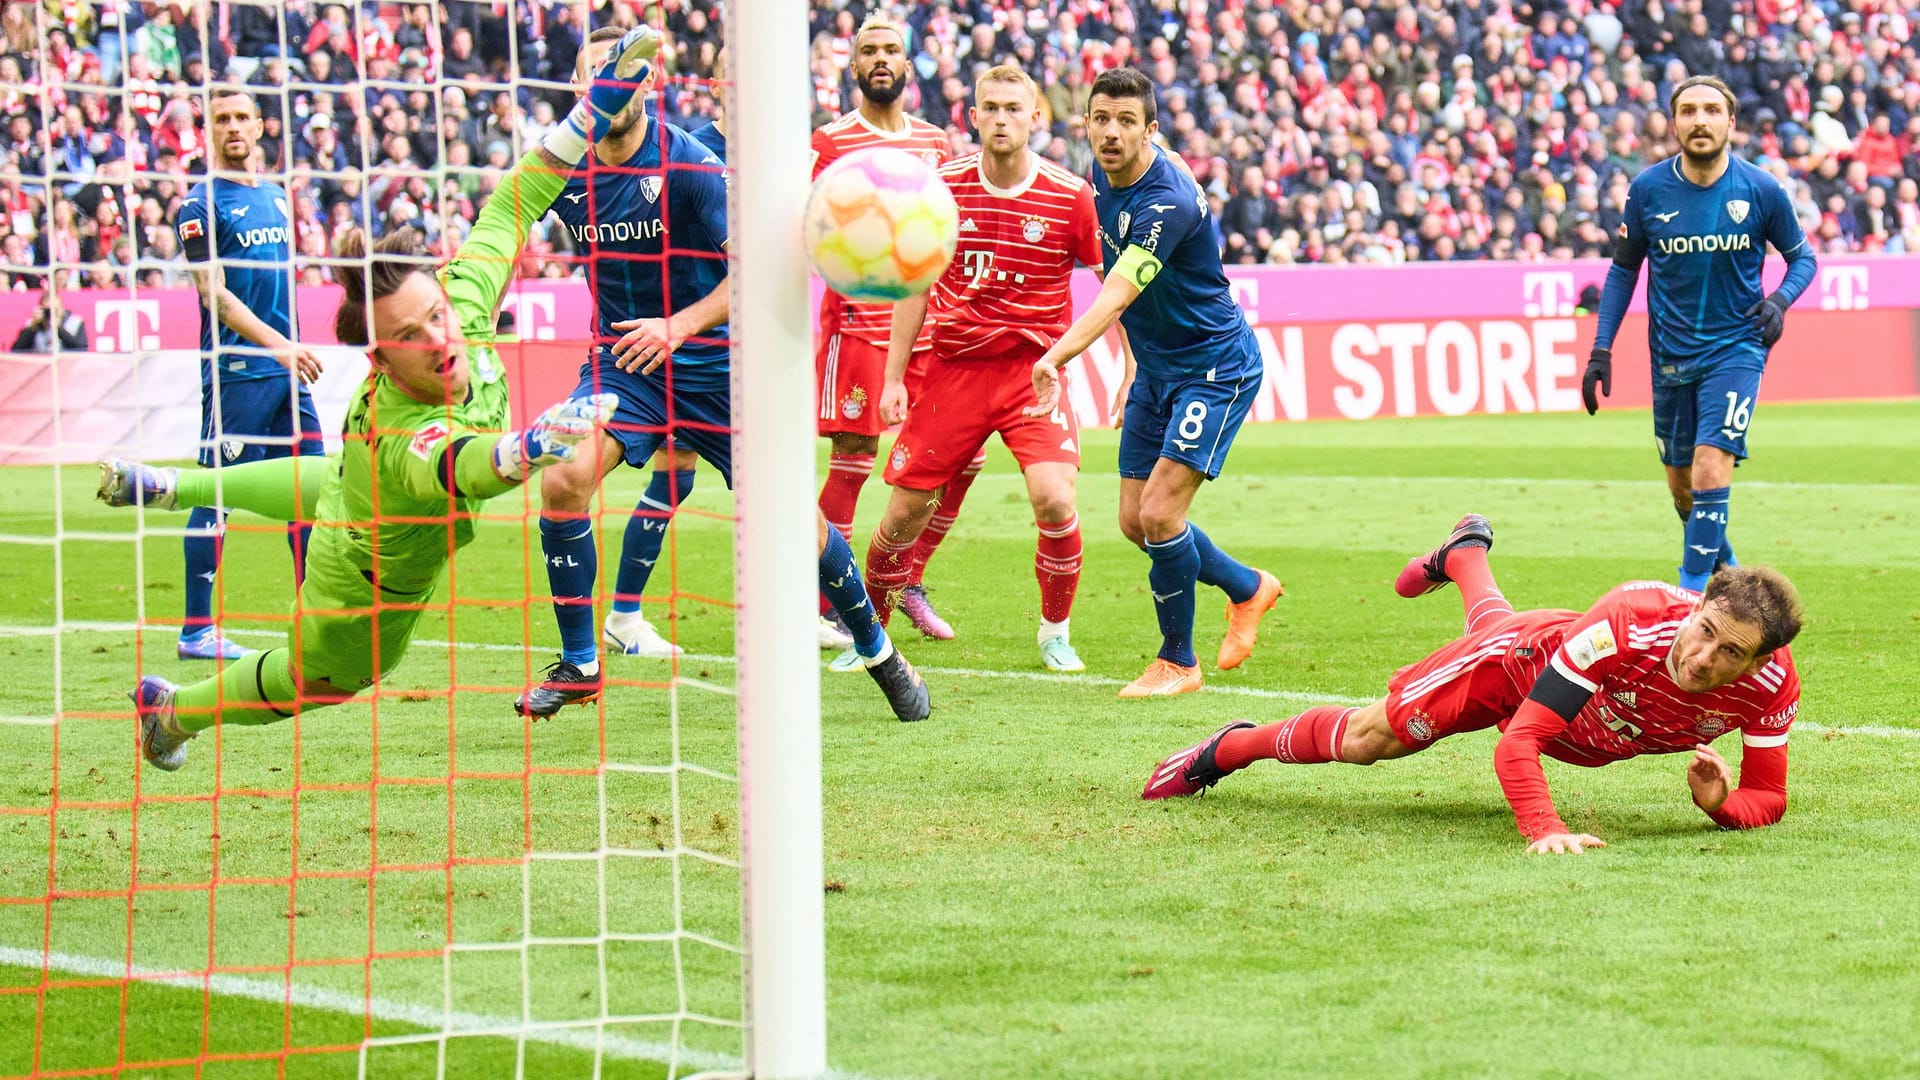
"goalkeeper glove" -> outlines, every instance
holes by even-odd
[[[620,403],[617,394],[603,393],[583,398],[570,399],[551,406],[523,432],[509,432],[494,445],[493,458],[494,470],[503,478],[517,483],[525,480],[531,471],[571,460],[578,446],[611,418]]]
[[[1745,314],[1753,320],[1755,327],[1760,331],[1763,347],[1770,348],[1783,336],[1785,306],[1773,296],[1767,296],[1749,308]]]
[[[555,126],[542,140],[542,146],[562,162],[576,166],[584,159],[587,146],[607,135],[612,122],[629,104],[650,73],[650,59],[656,55],[661,43],[660,35],[650,27],[641,25],[627,32],[617,43],[601,66],[593,75],[586,97],[575,106],[563,123]]]
[[[1592,351],[1582,379],[1582,396],[1587,412],[1591,415],[1597,413],[1599,396],[1611,396],[1611,350],[1596,347]]]

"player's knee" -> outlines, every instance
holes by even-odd
[[[1730,485],[1735,459],[1734,455],[1718,447],[1698,446],[1695,451],[1691,472],[1692,490],[1709,490]]]
[[[1056,525],[1063,524],[1072,518],[1075,512],[1074,492],[1071,485],[1052,485],[1038,488],[1030,492],[1030,501],[1037,521],[1046,525]]]
[[[1137,513],[1130,514],[1123,508],[1119,517],[1119,526],[1124,537],[1132,544],[1137,547],[1144,547],[1146,540],[1145,534],[1138,517]]]
[[[1139,513],[1139,525],[1144,541],[1162,541],[1174,538],[1186,527],[1184,508],[1174,503],[1148,500],[1142,503]]]

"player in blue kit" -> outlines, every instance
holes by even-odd
[[[214,175],[186,193],[174,226],[201,298],[202,406],[199,464],[207,468],[325,451],[319,421],[306,384],[320,375],[321,363],[311,349],[296,343],[290,209],[284,189],[256,177],[255,150],[264,128],[256,101],[238,87],[216,87],[209,96],[208,121]],[[192,511],[183,545],[186,566],[185,611],[177,652],[182,659],[233,659],[248,652],[224,638],[212,621],[212,596],[220,561],[225,510],[205,506]],[[290,521],[287,529],[298,584],[311,525]]]
[[[1219,476],[1233,439],[1263,382],[1263,362],[1254,336],[1230,290],[1209,223],[1206,198],[1185,168],[1151,142],[1158,129],[1152,83],[1135,68],[1117,68],[1100,74],[1092,86],[1087,117],[1098,168],[1092,177],[1104,264],[1103,287],[1093,303],[1034,366],[1035,415],[1050,414],[1061,394],[1060,367],[1090,346],[1118,321],[1129,346],[1119,458],[1121,531],[1152,558],[1149,580],[1163,641],[1157,657],[1141,676],[1119,692],[1122,698],[1163,696],[1198,691],[1203,683],[1192,641],[1197,581],[1226,591],[1228,627],[1217,656],[1220,670],[1239,666],[1252,652],[1260,619],[1282,593],[1276,577],[1233,560],[1186,517],[1202,482]]]
[[[1645,261],[1651,262],[1648,277],[1649,342],[1656,440],[1676,511],[1685,523],[1679,585],[1699,592],[1718,565],[1737,565],[1727,534],[1730,484],[1736,463],[1747,456],[1747,439],[1769,350],[1781,336],[1785,312],[1813,280],[1817,262],[1784,190],[1771,175],[1727,152],[1738,101],[1723,80],[1711,75],[1686,78],[1669,96],[1674,131],[1681,141],[1680,154],[1645,169],[1634,179],[1600,304],[1596,341],[1583,377],[1583,400],[1590,415],[1611,388],[1611,350]],[[1789,261],[1784,279],[1772,294],[1762,292],[1762,270],[1769,243]]]
[[[543,474],[541,537],[563,648],[560,659],[515,705],[523,715],[550,716],[565,705],[597,700],[604,683],[593,628],[593,594],[598,565],[589,504],[603,477],[620,463],[643,467],[667,439],[709,461],[732,486],[726,179],[721,158],[680,129],[648,117],[642,94],[611,122],[588,168],[569,182],[554,211],[589,256],[600,344],[583,369],[576,397],[613,391],[621,403],[595,454],[583,452],[554,475]],[[874,615],[847,542],[820,519],[818,530],[820,586],[854,631],[854,644],[900,720],[920,720],[929,714],[926,684],[893,646]],[[584,71],[595,66],[621,32],[609,28],[594,32],[581,56]],[[636,608],[649,565],[624,568],[617,595]],[[664,530],[664,515],[650,515]]]

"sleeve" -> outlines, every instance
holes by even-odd
[[[826,133],[824,128],[813,130],[811,137],[810,179],[817,179],[821,171],[837,157],[832,140]]]
[[[517,257],[531,225],[545,215],[566,184],[566,175],[548,164],[536,151],[524,156],[493,192],[452,261],[439,273],[462,329],[470,340],[486,341],[492,339],[495,309],[515,269]]]
[[[1521,706],[1502,734],[1495,748],[1495,772],[1515,818],[1517,827],[1529,842],[1554,834],[1568,831],[1553,805],[1540,759],[1546,745],[1567,729],[1568,722],[1549,707],[1530,697]]]
[[[1098,236],[1098,218],[1091,186],[1083,182],[1079,186],[1070,220],[1071,254],[1080,264],[1099,269],[1103,268],[1103,259]]]
[[[1603,288],[1594,343],[1595,348],[1611,349],[1638,283],[1640,267],[1645,257],[1647,246],[1643,220],[1631,189],[1617,234],[1613,259]]]
[[[710,152],[695,162],[677,162],[667,183],[678,188],[674,201],[685,208],[692,218],[713,241],[716,251],[724,246],[729,238],[727,203],[729,181],[724,164]]]
[[[1797,674],[1790,671],[1780,693],[1760,718],[1742,728],[1743,753],[1737,786],[1720,808],[1707,816],[1724,828],[1745,829],[1774,824],[1784,816],[1787,803],[1786,785],[1789,733],[1800,704],[1800,688]]]
[[[1176,249],[1181,241],[1203,224],[1203,213],[1195,199],[1178,195],[1170,189],[1164,189],[1150,197],[1167,200],[1146,202],[1137,207],[1126,229],[1125,241],[1127,245],[1113,269],[1143,291],[1164,266],[1164,257]]]
[[[412,497],[424,500],[444,498],[451,500],[466,498],[492,498],[517,486],[499,476],[492,466],[493,447],[503,436],[455,432],[443,418],[424,425],[409,438],[398,434],[381,438],[381,478],[383,486],[394,485]]]
[[[209,193],[203,189],[191,192],[178,209],[175,228],[182,252],[187,262],[197,264],[211,261],[211,250]]]
[[[1790,307],[1811,283],[1817,268],[1817,260],[1813,247],[1807,239],[1784,189],[1776,183],[1769,183],[1765,189],[1764,208],[1767,215],[1767,240],[1788,262],[1788,271],[1775,293],[1786,307]]]

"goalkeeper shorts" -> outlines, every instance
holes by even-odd
[[[352,569],[321,566],[310,560],[307,575],[300,591],[299,612],[291,645],[299,659],[298,675],[303,679],[323,679],[340,690],[352,692],[367,688],[398,666],[407,651],[417,622],[436,591],[435,586],[417,594],[401,594],[376,588],[370,579]]]

